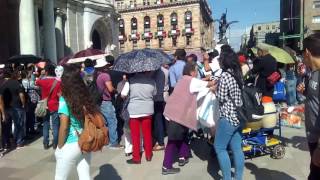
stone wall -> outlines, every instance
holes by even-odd
[[[312,20],[314,16],[320,16],[320,9],[318,8],[313,8],[313,1],[304,1],[304,26],[309,28],[309,30],[314,31],[320,31],[320,23],[312,23]]]

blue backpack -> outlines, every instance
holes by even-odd
[[[278,81],[280,82],[278,82],[274,85],[273,100],[274,101],[284,101],[286,100],[286,96],[285,83]]]

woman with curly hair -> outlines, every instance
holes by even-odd
[[[65,65],[63,74],[61,78],[61,88],[62,94],[59,100],[59,104],[60,124],[58,144],[58,148],[56,149],[55,156],[57,161],[56,166],[55,180],[67,180],[72,166],[77,166],[78,175],[79,179],[84,180],[90,180],[90,167],[91,153],[82,153],[78,143],[79,138],[77,134],[82,132],[83,129],[84,115],[83,109],[85,108],[90,114],[94,114],[99,111],[98,108],[90,97],[91,97],[88,90],[85,85],[82,79],[80,74],[80,70],[74,65],[66,66]]]

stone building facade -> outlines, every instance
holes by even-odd
[[[278,21],[274,21],[276,22],[271,22],[259,23],[255,24],[252,26],[254,35],[255,38],[257,43],[261,42],[268,43],[269,41],[269,44],[275,44],[270,42],[278,39],[280,31],[280,22]],[[272,35],[276,35],[278,36],[274,38],[276,39],[271,38],[274,36]]]
[[[304,3],[303,8],[304,6],[304,26],[309,30],[315,32],[320,32],[320,0],[305,0]]]
[[[117,9],[121,16],[119,23],[119,44],[121,52],[127,52],[135,49],[148,48],[160,48],[167,52],[172,52],[178,48],[184,48],[188,51],[198,51],[202,48],[211,48],[215,45],[213,39],[214,33],[213,20],[211,16],[211,10],[206,0],[182,0],[178,1],[174,0],[116,0],[115,3]]]
[[[18,54],[31,54],[39,56],[57,63],[57,61],[65,56],[72,54],[89,47],[110,51],[112,46],[118,45],[118,21],[119,17],[114,8],[112,0],[12,0],[8,1],[1,1],[0,6],[3,11],[0,11],[0,21],[2,26],[9,28],[1,30],[0,37],[4,39],[0,45],[0,61],[3,62],[9,57]],[[118,54],[116,47],[114,52],[114,56]]]

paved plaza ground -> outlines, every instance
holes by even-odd
[[[163,152],[155,152],[152,162],[146,162],[144,157],[141,165],[127,165],[123,150],[110,150],[106,148],[101,152],[95,153],[93,156],[91,168],[92,179],[97,180],[198,180],[221,179],[221,174],[216,157],[207,143],[201,140],[194,140],[191,146],[193,157],[187,165],[181,169],[181,173],[174,175],[169,175],[165,176],[161,175],[161,168],[163,157]],[[308,164],[310,160],[308,152],[304,129],[283,128],[283,138],[286,143],[286,156],[282,159],[273,159],[269,156],[265,156],[252,159],[245,160],[245,169],[244,180],[256,179],[261,180],[305,180],[308,174]],[[44,151],[42,145],[42,139],[40,138],[22,149],[12,151],[0,160],[0,180],[49,180],[54,179],[55,165],[54,151],[50,150]],[[69,179],[74,180],[78,179],[76,171],[73,171]]]

